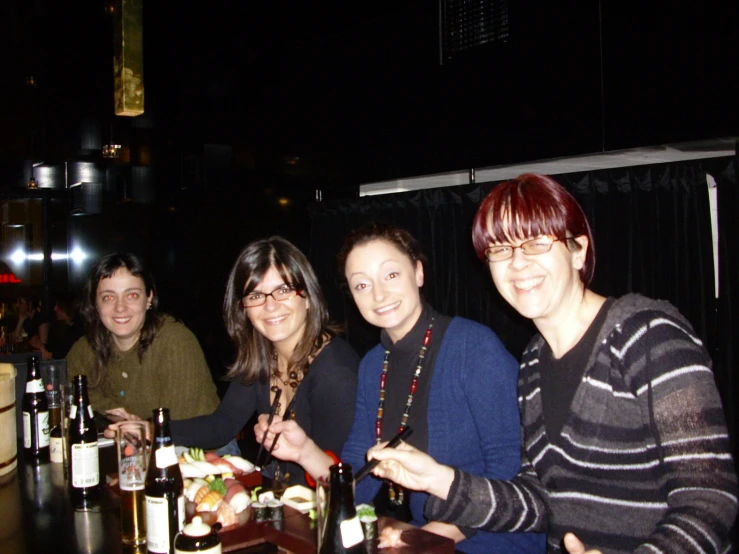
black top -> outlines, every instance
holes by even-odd
[[[435,361],[451,318],[441,315],[424,302],[422,314],[412,329],[394,345],[384,329],[381,334],[381,343],[385,349],[390,351],[382,434],[382,441],[388,441],[397,433],[407,401],[410,390],[410,384],[418,362],[418,353],[432,317],[434,321],[431,340],[426,353],[409,417],[408,424],[414,429],[406,442],[423,451],[428,450],[428,400]]]
[[[546,430],[549,440],[553,444],[557,444],[564,425],[568,416],[574,395],[587,367],[589,354],[595,349],[595,341],[608,313],[609,308],[613,302],[614,298],[608,298],[602,306],[588,329],[575,346],[568,351],[559,359],[554,359],[550,346],[545,342],[541,350],[539,363],[540,367],[542,404]]]
[[[351,429],[356,401],[357,373],[360,358],[345,340],[335,336],[313,361],[295,396],[295,417],[297,422],[321,449],[327,449],[339,454]],[[231,381],[222,402],[213,414],[171,422],[172,436],[176,445],[209,449],[216,449],[231,441],[242,429],[254,413],[268,413],[270,409],[270,385],[268,381],[245,385],[238,381]],[[304,483],[304,471],[295,464],[280,464],[287,466],[281,471],[291,473],[291,483]],[[274,468],[269,465],[262,472],[269,477],[274,476]],[[247,432],[254,433],[250,428]]]

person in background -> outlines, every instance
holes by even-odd
[[[60,293],[57,297],[53,310],[57,321],[50,327],[49,338],[46,344],[39,344],[43,360],[65,358],[71,347],[76,341],[84,335],[84,325],[79,315],[79,304],[77,296],[72,293]]]
[[[16,344],[26,342],[29,347],[34,350],[40,350],[42,344],[45,344],[48,339],[49,329],[49,324],[44,314],[39,308],[39,304],[37,296],[27,289],[22,291],[16,299],[14,303],[17,315],[17,322],[11,338]]]
[[[348,236],[338,256],[340,268],[359,311],[368,322],[381,329],[380,342],[365,355],[360,366],[357,400],[352,431],[341,453],[341,459],[357,470],[364,464],[367,450],[375,443],[389,440],[403,427],[410,426],[413,432],[407,440],[418,448],[448,463],[491,478],[512,478],[520,468],[520,423],[516,400],[517,363],[490,328],[469,320],[443,315],[422,299],[420,290],[424,283],[424,257],[419,243],[409,232],[393,226],[372,224],[355,230]],[[468,528],[445,524],[422,515],[428,495],[410,492],[369,477],[356,484],[357,503],[374,502],[379,513],[408,499],[412,523],[432,532],[454,538],[457,550],[466,553],[515,552],[544,552],[544,535],[525,533],[517,535],[489,532],[477,532]],[[274,456],[297,461],[315,478],[326,475],[336,459],[335,452],[326,453],[293,422],[281,421],[270,426],[266,441],[269,445],[276,434],[281,433]],[[268,430],[266,418],[261,417],[256,430],[258,440]]]
[[[231,381],[219,408],[209,415],[170,422],[173,439],[176,444],[207,448],[215,447],[242,429],[254,413],[264,414],[269,412],[277,391],[281,391],[277,412],[280,416],[293,418],[320,447],[340,451],[350,431],[356,395],[358,356],[348,343],[337,335],[338,329],[330,323],[325,300],[313,268],[300,250],[284,238],[275,236],[252,242],[244,248],[235,262],[228,278],[223,307],[223,315],[227,330],[238,352],[226,378]],[[303,469],[296,465],[274,460],[263,468],[264,475],[288,485],[305,483]]]
[[[653,300],[637,294],[608,299],[588,289],[595,267],[594,245],[588,221],[575,199],[549,176],[526,174],[498,185],[484,199],[473,221],[473,241],[478,256],[487,262],[494,283],[501,296],[522,315],[533,320],[538,332],[522,355],[519,394],[525,445],[522,471],[511,480],[492,480],[402,444],[396,451],[373,449],[368,455],[381,461],[374,474],[432,494],[426,508],[427,517],[492,531],[547,531],[549,552],[590,553],[716,553],[729,551],[729,532],[737,514],[737,483],[723,411],[712,373],[710,356],[688,322],[669,302]]]
[[[87,375],[91,406],[112,420],[150,418],[153,409],[163,406],[169,408],[173,418],[187,418],[212,412],[219,404],[214,382],[197,339],[185,325],[169,316],[158,312],[158,295],[153,277],[141,258],[131,253],[113,253],[105,256],[95,265],[86,283],[81,312],[86,325],[86,335],[74,344],[67,355],[67,370],[70,380],[77,374]]]

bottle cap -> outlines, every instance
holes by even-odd
[[[211,527],[202,521],[202,518],[197,515],[192,518],[191,523],[187,524],[183,527],[183,533],[189,536],[198,537],[205,536],[211,533]]]

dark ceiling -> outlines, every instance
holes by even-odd
[[[46,0],[8,0],[0,10],[0,30],[7,93],[0,150],[3,164],[41,156],[53,162],[76,155],[83,127],[93,122],[116,140],[148,140],[161,159],[175,159],[183,152],[202,152],[204,145],[226,145],[232,165],[254,180],[341,187],[394,178],[663,143],[737,134],[737,2],[678,3],[650,0],[612,3],[507,1],[510,12],[510,41],[482,47],[441,65],[439,53],[439,3],[426,0],[402,0],[383,2],[303,2],[213,0],[203,3],[144,1],[146,114],[134,119],[113,117],[111,20],[103,0],[53,2]]]

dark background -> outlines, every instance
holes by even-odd
[[[389,179],[670,143],[737,135],[737,3],[713,1],[686,3],[655,0],[611,2],[554,1],[497,2],[508,9],[509,37],[447,57],[441,53],[440,13],[448,2],[409,0],[369,2],[267,2],[212,0],[206,3],[144,1],[145,114],[135,118],[113,116],[113,4],[104,0],[7,0],[0,8],[0,45],[4,99],[0,132],[0,192],[24,190],[34,162],[43,161],[57,175],[40,186],[65,191],[62,168],[89,161],[98,169],[101,186],[98,206],[53,223],[51,233],[66,234],[67,247],[82,246],[88,254],[88,265],[52,273],[56,288],[79,289],[90,264],[107,251],[129,249],[146,257],[155,270],[164,307],[192,327],[208,352],[224,352],[220,307],[227,274],[241,247],[254,238],[279,232],[306,251],[324,238],[311,235],[310,212],[319,191],[324,201],[357,197],[359,184]],[[122,144],[124,156],[114,161],[101,158],[100,147],[109,142]]]

